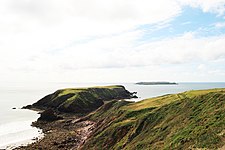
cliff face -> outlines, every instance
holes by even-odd
[[[46,135],[43,139],[25,147],[20,148],[25,150],[42,149],[73,149],[94,150],[99,149],[104,150],[113,149],[142,150],[150,149],[154,150],[187,149],[225,149],[225,89],[219,89],[192,91],[185,92],[177,94],[166,95],[148,99],[135,103],[122,100],[112,100],[113,99],[129,98],[133,95],[127,91],[121,86],[111,86],[109,87],[100,87],[81,89],[66,89],[57,91],[45,97],[30,107],[40,108],[53,108],[61,111],[70,112],[79,112],[90,111],[99,107],[97,110],[85,116],[80,117],[76,114],[66,115],[60,120],[54,116],[54,112],[48,111],[41,115],[45,118],[52,114],[55,121],[42,121],[41,119],[33,124],[43,129]],[[103,100],[111,100],[107,102],[103,104]]]
[[[104,104],[104,100],[105,101],[116,99],[128,99],[133,97],[133,94],[128,91],[122,86],[106,86],[104,87],[80,88],[78,89],[65,89],[59,90],[55,92],[44,97],[37,102],[30,106],[32,108],[37,108],[44,109],[51,108],[58,111],[63,112],[82,113],[86,113],[95,110]]]
[[[225,89],[213,89],[215,90],[192,91],[176,94],[158,97],[145,100],[135,103],[131,103],[124,101],[113,101],[104,105],[93,114],[88,118],[97,122],[96,128],[91,137],[86,141],[81,149],[130,149],[128,150],[137,149],[199,149],[215,149],[223,147],[225,144]]]

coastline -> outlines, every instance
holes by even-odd
[[[2,121],[0,125],[0,149],[12,149],[12,147],[16,147],[22,145],[26,145],[36,141],[33,139],[39,139],[43,136],[42,134],[42,130],[38,128],[32,126],[32,122],[36,121],[39,116],[39,114],[37,114],[37,111],[28,110],[18,109],[9,109],[10,115],[9,117],[13,117],[15,118],[12,121],[10,118],[7,120],[3,119],[5,122]],[[16,117],[13,116],[18,116]]]
[[[129,88],[134,91],[138,91],[139,94],[141,98],[139,99],[145,99],[147,97],[155,97],[159,95],[163,95],[169,93],[176,93],[188,90],[195,89],[203,89],[216,88],[224,86],[224,84],[216,84],[212,83],[208,85],[205,85],[205,82],[204,84],[200,84],[200,86],[197,84],[182,84],[178,85],[178,87],[174,90],[173,91],[174,87],[160,87],[160,91],[160,92],[157,93],[157,90],[156,92],[152,90],[156,90],[159,89],[158,87],[152,87],[140,86],[136,86],[132,84],[128,84],[127,86],[132,88]],[[22,142],[24,143],[18,143],[21,144],[30,144],[25,141]],[[36,142],[36,141],[30,139],[29,141]],[[39,94],[39,98],[40,96],[45,94]],[[29,98],[32,99],[36,99],[34,98]],[[37,113],[37,110],[33,110],[36,111]],[[32,95],[34,95],[33,92]],[[17,108],[16,110],[18,110]],[[14,109],[13,111],[15,111]]]
[[[88,116],[90,115],[88,114],[84,114],[83,116],[79,116],[74,114],[61,113],[60,115],[62,115],[64,119],[53,121],[46,121],[38,120],[35,122],[33,122],[32,126],[42,129],[43,135],[41,138],[33,140],[31,143],[25,143],[26,141],[21,145],[18,144],[15,148],[14,146],[13,149],[18,150],[23,150],[44,149],[67,149],[69,148],[78,149],[92,133],[96,127],[97,123],[93,121],[89,120]]]
[[[21,140],[15,140],[11,142],[4,145],[2,145],[1,144],[0,149],[12,150],[10,149],[17,149],[17,148],[22,146],[26,146],[28,145],[36,142],[44,137],[44,133],[40,130],[42,129],[38,129],[39,136],[38,134],[38,136],[34,136],[33,138],[28,137],[26,138],[22,137],[24,138]],[[34,128],[36,128],[35,126]]]
[[[225,89],[220,89],[216,89],[188,91],[181,93],[152,98],[136,104],[127,102],[128,101],[116,100],[108,101],[98,109],[88,114],[83,114],[83,116],[78,116],[74,114],[61,113],[63,119],[52,121],[44,121],[40,119],[32,124],[35,126],[42,129],[45,134],[42,140],[40,140],[26,146],[21,146],[15,149],[23,150],[44,149],[69,149],[73,150],[78,149],[99,149],[100,147],[103,149],[114,148],[119,145],[117,140],[125,140],[121,148],[134,146],[127,140],[127,136],[136,143],[140,143],[140,141],[131,137],[138,136],[144,137],[148,131],[148,135],[153,132],[158,134],[158,131],[153,129],[151,124],[146,118],[152,117],[154,113],[156,117],[164,114],[166,109],[166,118],[160,118],[160,123],[158,118],[154,118],[149,121],[153,121],[153,125],[156,126],[161,125],[164,120],[171,117],[169,112],[175,112],[182,116],[187,116],[191,119],[187,120],[188,127],[196,118],[190,118],[188,113],[182,111],[185,103],[190,104],[190,106],[195,106],[195,103],[199,107],[203,106],[207,108],[209,102],[222,103],[221,99],[224,95]],[[207,145],[219,148],[223,146],[221,142],[217,141],[219,145],[212,144]],[[169,133],[175,128],[181,128],[178,125],[172,128],[173,129],[168,128],[164,129]],[[147,128],[141,129],[141,132],[134,132],[144,126],[139,122],[144,122],[144,124]],[[198,134],[193,136],[193,141],[204,135]],[[194,107],[187,108],[189,112],[193,112]],[[198,128],[198,122],[191,128]],[[206,131],[209,134],[214,134],[203,129],[198,132]],[[217,96],[215,100],[208,98],[209,94],[211,98]],[[172,124],[174,121],[179,122],[183,120],[171,120]],[[213,110],[217,110],[216,105],[213,105]],[[154,134],[156,139],[159,140],[157,134]],[[145,140],[146,144],[152,143],[147,140]],[[211,112],[211,109],[207,109],[207,113]],[[196,117],[202,116],[200,112]],[[162,130],[159,134],[165,134]],[[221,107],[219,112],[224,111]],[[217,136],[222,136],[222,134],[217,134]],[[204,100],[200,103],[197,103],[201,100]],[[193,146],[191,141],[189,145]],[[215,118],[215,114],[211,118]],[[187,123],[183,123],[184,127]],[[220,129],[217,133],[221,133]],[[178,107],[179,111],[176,112]],[[163,130],[163,127],[159,128]],[[175,136],[171,136],[172,139]],[[215,127],[216,132],[217,127]]]
[[[20,146],[15,149],[25,150],[34,149],[76,149],[80,147],[92,133],[96,129],[98,122],[94,121],[89,118],[91,114],[105,106],[106,104],[119,101],[123,99],[136,98],[136,92],[130,92],[126,90],[124,86],[117,85],[115,86],[93,87],[73,89],[70,88],[58,90],[55,92],[44,97],[31,105],[24,106],[23,109],[29,109],[37,111],[41,114],[37,121],[33,122],[32,126],[42,129],[45,136],[40,140],[28,145],[24,146]],[[69,98],[71,102],[64,106],[65,108],[62,109],[63,104],[68,101]],[[71,101],[71,95],[73,99]],[[41,109],[44,112],[40,112]],[[49,105],[44,105],[47,103]]]

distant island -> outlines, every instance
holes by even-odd
[[[171,82],[138,82],[134,84],[143,85],[175,85],[179,83]]]

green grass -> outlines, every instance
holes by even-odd
[[[225,89],[213,89],[211,90],[207,90],[189,91],[182,93],[147,99],[141,102],[133,103],[122,101],[117,101],[111,102],[103,106],[90,116],[90,119],[97,121],[99,125],[91,138],[84,144],[83,149],[153,149],[151,150],[160,149],[207,149],[217,149],[225,145]]]
[[[166,95],[157,97],[144,100],[141,101],[126,107],[125,109],[138,110],[151,107],[159,107],[163,105],[168,104],[172,102],[186,98],[194,98],[192,97],[203,95],[212,92],[225,92],[225,89],[209,89],[207,90],[194,90],[181,93],[175,94]]]
[[[57,110],[61,112],[66,112],[71,113],[69,112],[76,113],[85,113],[85,114],[97,109],[99,107],[104,104],[104,100],[105,101],[116,99],[130,98],[132,94],[128,92],[123,86],[118,85],[114,85],[112,86],[100,86],[96,87],[80,88],[75,88],[77,89],[70,88],[58,90],[55,92],[46,96],[33,105],[35,107],[48,108],[52,108]]]

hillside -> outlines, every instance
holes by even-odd
[[[29,105],[24,108],[31,108],[46,109],[51,108],[55,110],[60,112],[77,113],[87,113],[94,110],[103,105],[105,100],[106,101],[116,99],[128,99],[134,97],[133,94],[128,91],[122,86],[117,85],[117,86],[92,87],[88,88],[64,89],[58,90],[55,92],[44,97],[32,105]]]
[[[113,101],[103,106],[94,113],[89,116],[89,119],[97,122],[96,128],[93,133],[80,149],[151,149],[153,150],[158,149],[195,149],[199,148],[212,149],[222,148],[225,144],[225,89],[214,89],[212,90],[189,91],[183,93],[163,96],[149,99],[136,103],[132,103],[124,101]]]
[[[81,117],[75,113],[68,116],[64,114],[63,119],[52,121],[46,121],[38,120],[33,125],[42,129],[45,134],[44,138],[24,147],[19,147],[18,149],[28,150],[39,149],[60,149],[65,150],[69,149],[90,150],[107,150],[111,149],[120,150],[122,149],[127,150],[144,150],[149,149],[147,150],[194,149],[211,149],[219,149],[221,150],[225,148],[225,89],[214,89],[208,90],[189,91],[177,94],[166,95],[158,97],[147,99],[136,103],[123,100],[113,100],[123,96],[119,95],[109,96],[105,93],[104,99],[109,97],[114,98],[106,102],[96,110],[86,115],[85,114]],[[48,101],[44,99],[37,102],[43,106],[50,106]],[[124,91],[124,87],[119,86],[120,91]],[[105,89],[114,89],[118,87],[108,87]],[[65,94],[67,90],[63,90]],[[103,97],[104,94],[99,97]],[[83,100],[89,100],[88,98]]]

